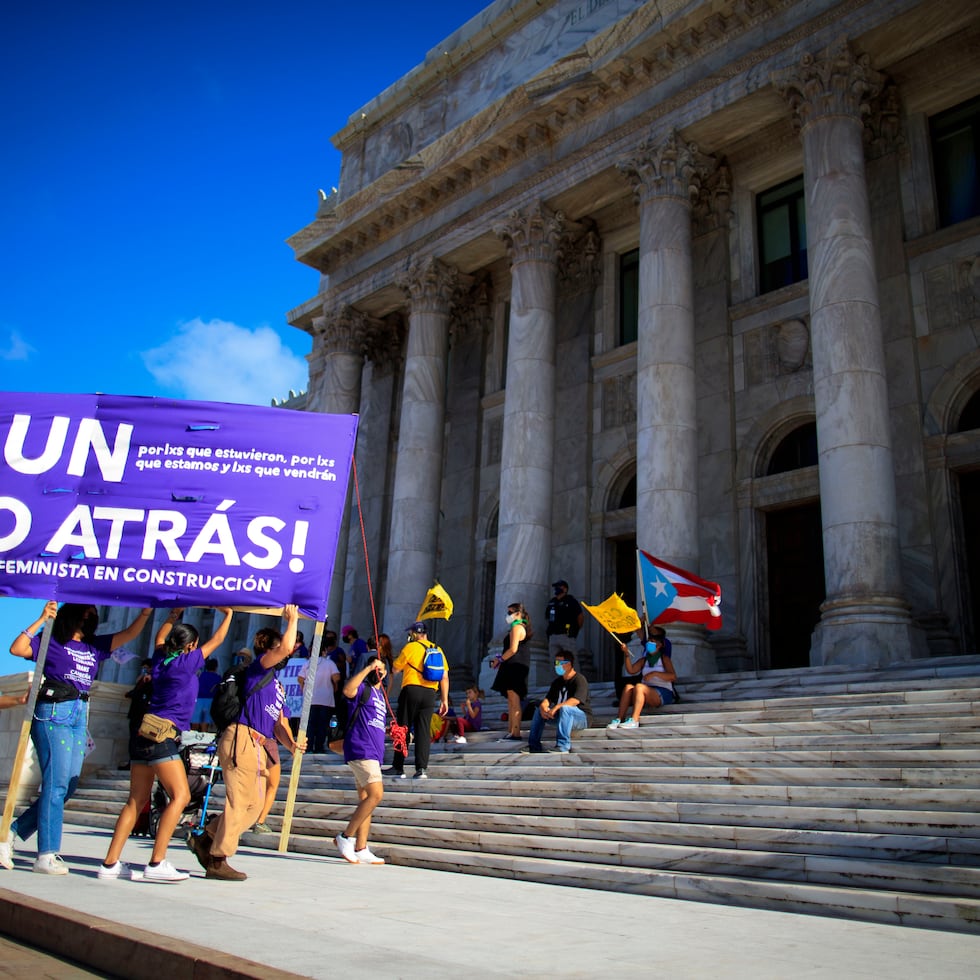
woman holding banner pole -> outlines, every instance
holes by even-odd
[[[89,692],[100,665],[115,650],[134,640],[140,633],[149,619],[152,610],[144,608],[127,628],[117,633],[95,636],[99,613],[94,605],[66,603],[59,609],[55,601],[48,601],[40,617],[14,639],[10,647],[11,655],[37,661],[41,645],[40,630],[48,620],[53,620],[43,671],[44,680],[39,689],[31,727],[31,736],[41,773],[41,785],[38,797],[12,824],[10,840],[0,842],[0,866],[11,870],[14,835],[26,840],[36,831],[38,835],[38,855],[33,867],[34,872],[52,875],[65,875],[69,869],[58,854],[61,847],[64,805],[76,789],[86,747]]]

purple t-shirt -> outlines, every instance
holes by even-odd
[[[166,654],[163,647],[157,647],[151,662],[152,690],[148,711],[172,722],[180,733],[190,727],[191,719],[197,696],[197,673],[203,665],[204,655],[200,648],[173,656]]]
[[[47,678],[72,684],[81,692],[89,691],[98,671],[100,664],[110,657],[113,634],[94,636],[92,643],[70,639],[63,645],[52,636],[49,643],[44,665],[44,674]],[[40,648],[41,638],[40,634],[31,639],[32,660],[36,662]]]
[[[258,690],[257,687],[267,673],[275,671],[275,665],[266,670],[258,657],[249,666],[246,672],[245,683],[246,699],[241,721],[267,738],[273,738],[275,725],[284,709],[286,695],[283,686],[272,679]]]
[[[362,705],[360,699],[366,685],[362,682],[354,698],[347,698],[348,708],[348,717],[353,720],[344,740],[344,758],[346,763],[355,760],[376,760],[380,765],[383,761],[385,748],[386,702],[382,690],[369,685],[370,694]]]

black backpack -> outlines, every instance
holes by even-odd
[[[250,664],[241,664],[228,669],[224,674],[220,682],[215,688],[212,698],[210,712],[212,720],[220,731],[241,720],[241,716],[245,703],[245,676]],[[267,685],[275,676],[275,670],[269,670],[262,679],[253,689],[252,694]]]

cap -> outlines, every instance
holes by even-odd
[[[552,583],[553,588],[563,587],[568,590],[568,583],[564,580],[558,580]]]
[[[427,628],[424,622],[418,621],[406,626],[406,632],[411,633],[427,633]]]
[[[352,625],[348,624],[348,625],[343,626],[341,632],[341,637],[353,631],[356,631],[356,628]]]

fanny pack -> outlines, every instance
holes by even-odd
[[[144,715],[138,730],[138,735],[155,743],[159,743],[169,738],[175,739],[179,733],[171,721],[150,713]]]
[[[74,700],[89,701],[89,692],[80,692],[73,684],[57,679],[45,677],[39,691],[37,699],[44,702],[57,703]]]

